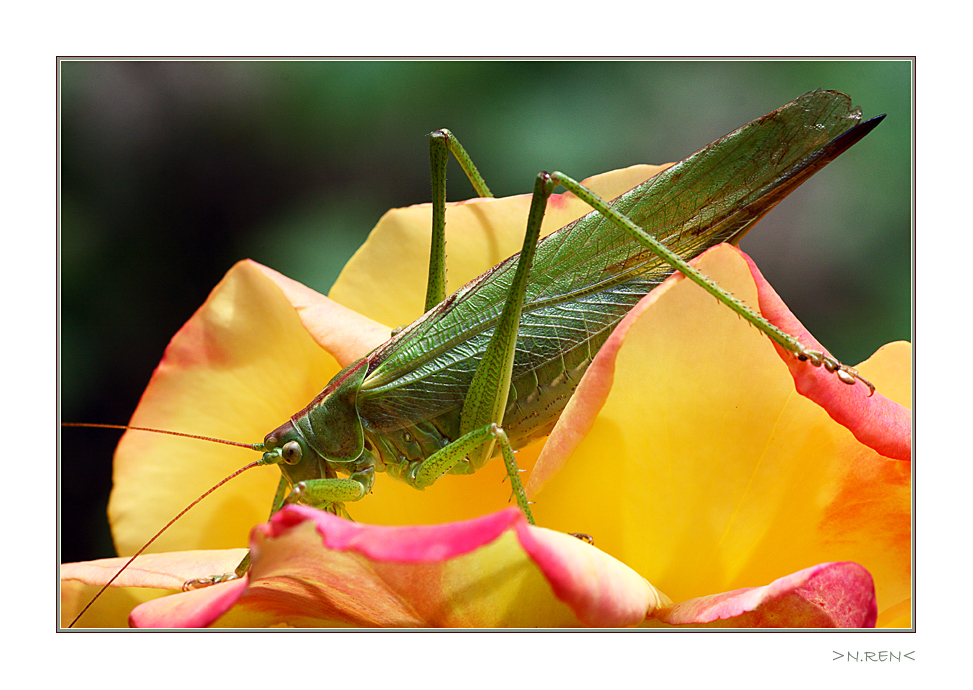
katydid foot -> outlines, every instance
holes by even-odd
[[[847,366],[822,351],[803,349],[793,354],[798,360],[807,362],[816,367],[823,366],[826,371],[835,375],[839,381],[848,385],[854,385],[859,381],[869,388],[869,398],[875,393],[875,386],[869,381],[860,375],[856,369]]]

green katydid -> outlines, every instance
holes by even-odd
[[[791,191],[870,132],[884,116],[861,122],[861,113],[844,94],[815,90],[722,138],[608,203],[560,171],[537,175],[523,249],[449,296],[445,296],[445,165],[451,152],[458,160],[480,196],[491,194],[466,152],[446,129],[431,135],[433,194],[432,244],[425,314],[360,360],[346,367],[302,410],[250,448],[264,453],[255,465],[277,464],[282,472],[271,513],[290,503],[307,504],[345,515],[344,503],[360,500],[370,492],[376,472],[384,472],[421,490],[446,474],[474,473],[498,453],[503,457],[516,502],[533,523],[512,451],[549,432],[593,357],[620,319],[646,294],[676,271],[683,273],[798,358],[831,371],[844,383],[872,386],[854,371],[823,353],[806,349],[690,266],[687,261],[720,242],[738,242],[742,235]],[[566,188],[594,208],[591,213],[537,242],[546,202],[557,184]],[[242,576],[250,564],[246,558],[234,572],[186,585],[197,586]]]

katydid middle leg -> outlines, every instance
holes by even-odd
[[[493,195],[467,153],[453,134],[447,128],[430,133],[430,160],[432,184],[432,233],[429,270],[425,307],[425,311],[430,310],[446,298],[445,236],[446,170],[449,154],[452,153],[463,169],[478,195],[492,199]]]

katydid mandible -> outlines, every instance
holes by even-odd
[[[736,243],[757,221],[799,185],[869,133],[885,115],[861,122],[861,112],[844,93],[812,91],[714,142],[608,203],[563,173],[540,173],[536,179],[522,250],[447,297],[445,293],[445,170],[452,152],[480,196],[493,196],[469,157],[449,130],[431,134],[433,221],[426,313],[366,356],[345,368],[305,407],[251,448],[263,454],[253,465],[278,465],[282,473],[270,514],[293,502],[347,516],[344,504],[365,498],[380,471],[421,490],[446,474],[472,474],[499,453],[503,458],[517,504],[533,523],[512,451],[550,432],[591,361],[618,322],[646,294],[678,270],[799,359],[827,369],[845,383],[872,386],[854,371],[822,352],[809,350],[691,267],[687,261],[720,242]],[[559,184],[586,202],[595,210],[538,242],[538,236],[548,197]],[[250,565],[247,558],[234,572],[186,584],[190,588],[241,576]]]

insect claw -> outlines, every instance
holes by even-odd
[[[182,590],[185,592],[200,589],[224,582],[231,581],[241,577],[235,573],[223,573],[225,574],[189,580],[183,583]]]
[[[854,385],[860,381],[869,389],[869,398],[875,393],[875,386],[860,375],[856,369],[847,366],[823,352],[812,350],[803,350],[794,354],[799,361],[805,361],[816,367],[823,366],[826,371],[835,375],[839,381],[848,385]]]
[[[875,386],[869,381],[861,376],[856,369],[841,365],[836,374],[840,381],[849,385],[854,385],[858,381],[864,384],[869,390],[868,398],[875,393]]]
[[[584,533],[569,533],[569,535],[591,545],[594,545],[594,539],[591,535]]]
[[[855,377],[850,372],[840,369],[835,372],[838,379],[844,383],[851,385],[855,384]]]

